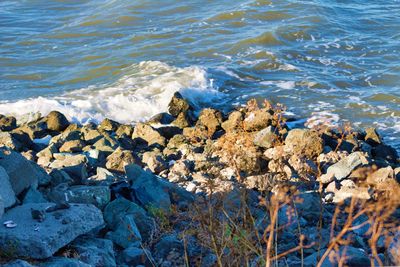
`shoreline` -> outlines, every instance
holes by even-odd
[[[155,115],[149,121],[127,126],[105,118],[100,124],[79,125],[70,123],[63,114],[55,111],[19,126],[14,118],[0,115],[0,174],[2,184],[8,184],[0,192],[0,222],[10,221],[0,227],[0,259],[5,262],[20,259],[28,260],[34,266],[61,266],[68,263],[85,264],[92,266],[179,266],[187,264],[194,266],[222,266],[231,260],[238,265],[250,263],[254,266],[265,265],[276,260],[281,264],[315,266],[322,256],[322,263],[327,263],[330,253],[336,251],[336,263],[343,259],[345,264],[400,264],[400,256],[394,247],[399,247],[399,201],[400,161],[397,151],[384,143],[374,127],[357,133],[349,125],[336,129],[326,127],[312,128],[290,128],[282,106],[251,101],[244,107],[239,107],[226,114],[211,108],[202,109],[196,117],[193,105],[176,92],[168,106],[168,112]],[[376,214],[384,208],[389,213],[381,215],[383,228],[388,222],[393,224],[382,242],[382,233],[367,233],[368,229],[345,229],[346,214],[334,213],[340,202],[355,208],[355,212],[368,206],[368,212],[359,215],[359,225],[373,225],[377,220]],[[330,226],[337,224],[332,233],[337,237],[351,235],[355,238],[342,246],[329,239]],[[255,241],[254,232],[270,231],[264,241]],[[242,221],[249,215],[256,222],[246,226]],[[215,241],[218,232],[229,235],[221,240]],[[272,250],[270,241],[276,243],[278,254]],[[271,226],[274,222],[283,227],[279,231]],[[238,235],[236,231],[246,231],[246,236]],[[378,239],[369,244],[371,236]],[[244,229],[236,229],[240,223]]]

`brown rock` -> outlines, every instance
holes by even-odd
[[[290,154],[294,154],[303,155],[309,158],[314,158],[320,155],[323,151],[324,143],[322,139],[317,132],[307,129],[292,129],[288,134],[285,140],[285,152]]]
[[[63,144],[60,148],[59,151],[62,152],[71,152],[69,153],[77,152],[81,152],[83,147],[86,145],[84,141],[80,140],[71,140],[73,141],[68,141]]]
[[[223,120],[221,112],[217,110],[209,108],[206,108],[201,111],[199,118],[197,122],[197,125],[202,126],[204,126],[207,130],[210,136],[212,136],[215,132],[221,128],[221,124]]]
[[[106,164],[106,168],[111,171],[120,172],[124,172],[124,167],[130,164],[139,164],[140,166],[140,160],[134,155],[132,151],[127,150],[123,150],[119,148],[112,153],[112,154],[107,157]]]
[[[46,121],[48,130],[55,131],[59,131],[57,132],[64,131],[70,124],[66,117],[61,113],[57,111],[52,111],[43,119]]]
[[[0,114],[0,131],[10,131],[16,128],[17,127],[16,123],[16,119],[14,117],[10,116],[5,116]]]
[[[183,112],[184,113],[188,111],[191,107],[188,102],[188,101],[185,100],[179,92],[176,92],[172,98],[168,106],[168,111],[172,116],[176,117],[181,113]]]
[[[107,118],[105,118],[101,123],[98,128],[101,130],[110,131],[116,131],[120,125],[118,122],[111,120]]]
[[[166,146],[166,140],[159,132],[149,125],[142,123],[137,123],[134,130],[132,137],[132,139],[138,138],[143,140],[147,142],[148,144],[149,145],[158,144],[162,146]]]
[[[380,137],[375,128],[367,128],[366,131],[366,135],[364,140],[368,143],[368,144],[373,145],[381,144],[382,142],[381,138]]]
[[[257,131],[265,128],[271,125],[273,117],[270,112],[269,110],[264,109],[260,109],[251,112],[247,114],[246,118],[244,119],[244,123],[243,125],[245,130],[248,131]]]
[[[241,112],[239,111],[234,111],[229,115],[228,120],[227,120],[221,124],[222,128],[227,132],[232,132],[236,130],[244,128],[243,127],[242,123],[243,121],[243,116]]]

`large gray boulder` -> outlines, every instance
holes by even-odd
[[[44,259],[50,257],[61,248],[68,244],[77,237],[86,233],[104,224],[102,212],[93,205],[79,204],[73,204],[67,209],[62,209],[51,212],[46,212],[46,218],[42,223],[32,219],[31,210],[44,210],[55,205],[50,203],[31,203],[16,207],[8,211],[1,219],[1,224],[6,221],[11,220],[18,225],[14,228],[10,228],[0,227],[0,250],[8,253],[12,253],[14,257],[26,257],[36,259]]]
[[[15,204],[16,201],[15,194],[10,183],[8,175],[4,168],[0,166],[0,196],[3,201],[5,209],[6,208],[10,207]]]
[[[11,185],[16,195],[20,194],[23,190],[28,188],[32,185],[36,186],[41,181],[45,182],[50,180],[50,178],[46,172],[38,166],[33,164],[18,153],[4,148],[0,148],[0,166],[2,166],[8,174]]]

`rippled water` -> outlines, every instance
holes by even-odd
[[[228,107],[254,97],[285,103],[294,114],[316,120],[327,120],[332,123],[348,119],[357,126],[377,125],[383,132],[388,140],[400,148],[400,2],[395,0],[376,1],[366,0],[335,1],[331,0],[237,1],[220,0],[216,1],[194,0],[183,1],[129,0],[61,0],[55,1],[33,0],[1,0],[0,5],[0,113],[21,113],[59,109],[74,119],[82,121],[89,119],[100,120],[104,115],[125,122],[143,119],[166,108],[169,98],[175,90],[180,90],[200,106],[210,104]]]

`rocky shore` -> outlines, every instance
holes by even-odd
[[[400,160],[395,149],[385,144],[376,130],[354,131],[348,126],[337,128],[320,127],[311,129],[301,127],[292,119],[284,117],[284,107],[266,102],[260,105],[253,101],[226,114],[211,108],[198,111],[177,92],[170,102],[167,113],[158,114],[146,122],[126,125],[107,119],[98,124],[77,125],[69,122],[63,114],[54,111],[43,117],[38,114],[17,120],[10,116],[0,116],[0,263],[4,266],[272,266],[338,266],[400,265],[400,189]]]

